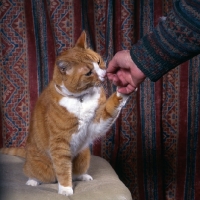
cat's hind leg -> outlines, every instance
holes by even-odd
[[[29,185],[34,186],[38,185],[42,183],[51,183],[56,182],[56,177],[52,163],[49,157],[48,156],[41,153],[36,150],[32,150],[31,152],[29,151],[27,151],[27,155],[23,170],[26,176],[30,178],[29,179],[26,184]]]
[[[32,186],[36,186],[41,184],[42,183],[37,180],[32,178],[28,178],[30,179],[26,182],[26,185]]]
[[[90,164],[90,152],[89,148],[88,148],[84,150],[79,153],[73,160],[73,180],[84,181],[89,181],[94,179],[88,174],[86,174]]]
[[[89,181],[93,180],[92,176],[91,176],[88,174],[84,174],[80,175],[73,175],[73,181]]]

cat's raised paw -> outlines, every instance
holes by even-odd
[[[81,174],[83,175],[73,177],[73,180],[76,181],[76,180],[79,181],[90,181],[94,179],[89,175],[87,174]]]
[[[26,185],[32,186],[36,186],[40,184],[40,182],[35,179],[33,179],[29,178],[29,179],[26,183]]]
[[[122,101],[121,106],[124,106],[126,103],[130,95],[128,95],[120,93],[117,91],[116,93],[117,97],[122,97]]]
[[[59,184],[58,193],[59,194],[67,196],[73,195],[73,191],[72,187],[66,187]]]
[[[117,95],[118,97],[127,98],[129,97],[129,95],[123,94],[117,91]]]

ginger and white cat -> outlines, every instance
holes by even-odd
[[[53,76],[53,80],[49,84],[47,88],[43,91],[38,100],[31,118],[29,133],[25,150],[14,148],[0,150],[4,153],[21,156],[25,156],[24,173],[29,179],[26,184],[28,185],[35,186],[41,183],[49,183],[58,181],[58,194],[67,195],[73,195],[72,183],[72,179],[88,181],[93,179],[87,172],[90,161],[90,154],[89,145],[98,137],[105,135],[118,116],[122,107],[125,103],[128,97],[117,92],[113,94],[106,100],[105,92],[99,84],[105,79],[106,73],[106,69],[102,58],[97,53],[86,47],[86,35],[84,30],[76,43],[75,47],[65,51],[56,59]]]

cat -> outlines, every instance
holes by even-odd
[[[90,162],[90,154],[89,145],[96,139],[104,135],[115,121],[128,98],[128,95],[124,95],[117,92],[113,93],[107,100],[105,92],[101,86],[101,82],[106,78],[106,67],[100,55],[87,47],[86,40],[86,34],[84,30],[73,48],[67,50],[57,57],[54,68],[53,77],[46,89],[42,92],[37,101],[31,118],[28,136],[25,149],[19,148],[1,149],[3,153],[25,157],[25,162],[23,170],[25,174],[29,179],[26,184],[33,186],[43,183],[51,183],[58,182],[58,193],[64,195],[68,196],[73,194],[72,181],[77,180],[89,181],[94,179],[87,173]]]

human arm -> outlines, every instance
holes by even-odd
[[[161,20],[157,27],[150,33],[146,35],[134,45],[130,51],[131,57],[139,69],[152,81],[156,81],[169,71],[184,62],[199,54],[200,52],[200,1],[190,0],[184,0],[180,1],[174,1],[174,5],[172,11],[167,14],[166,20]]]
[[[162,20],[154,30],[150,33],[141,38],[130,50],[130,55],[134,65],[128,66],[134,69],[129,71],[133,73],[139,69],[141,73],[138,75],[139,74],[130,74],[136,77],[130,81],[125,75],[127,75],[124,72],[122,77],[122,71],[126,68],[124,62],[122,66],[122,61],[119,61],[119,58],[125,60],[120,56],[121,52],[119,52],[115,55],[111,61],[108,66],[107,73],[109,79],[115,84],[120,87],[121,92],[124,93],[132,92],[141,82],[142,74],[147,77],[152,81],[156,81],[160,78],[170,70],[176,67],[176,66],[197,55],[200,53],[200,1],[189,1],[184,0],[180,1],[174,1],[174,8],[167,16],[166,20]],[[123,83],[122,79],[127,81],[124,82]],[[128,57],[128,52],[126,52],[127,56]],[[120,65],[116,65],[118,62]],[[115,78],[112,76],[115,75]],[[131,63],[130,61],[127,63]]]

